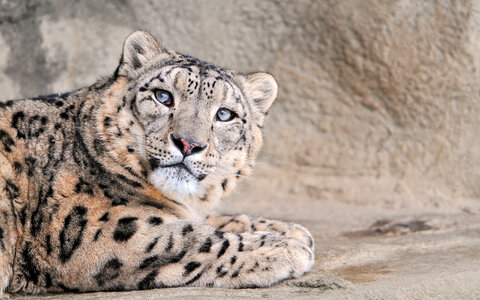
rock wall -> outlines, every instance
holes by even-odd
[[[402,0],[394,1],[370,0],[318,1],[308,0],[290,1],[260,0],[256,1],[208,0],[146,1],[134,0],[82,1],[68,2],[56,0],[23,1],[5,0],[0,3],[0,99],[18,98],[71,90],[90,84],[100,76],[113,72],[119,59],[123,40],[133,29],[145,29],[151,32],[167,47],[244,72],[261,70],[270,72],[277,78],[280,88],[278,100],[272,109],[265,128],[266,140],[254,180],[247,180],[237,199],[250,192],[271,191],[312,196],[313,201],[340,201],[361,205],[377,205],[389,208],[416,207],[463,208],[478,205],[480,194],[480,165],[479,112],[480,4],[476,1],[429,1]]]

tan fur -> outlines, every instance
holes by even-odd
[[[244,75],[164,49],[146,32],[135,32],[125,41],[122,58],[115,74],[90,86],[68,94],[13,101],[1,104],[0,112],[0,292],[29,293],[142,289],[169,286],[257,287],[268,286],[286,278],[300,276],[313,266],[313,241],[308,231],[299,225],[245,216],[208,215],[221,197],[231,192],[237,181],[250,172],[262,142],[261,129],[268,109],[276,97],[277,87],[272,76],[264,73]],[[161,89],[172,95],[171,102],[162,103],[156,95]],[[230,118],[222,120],[218,115],[224,109],[229,110]]]

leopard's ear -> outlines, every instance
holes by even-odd
[[[165,51],[159,44],[153,36],[147,32],[143,31],[136,31],[129,35],[125,41],[123,47],[122,58],[115,74],[122,76],[128,76],[132,72],[145,66],[159,55]]]
[[[258,108],[261,113],[266,113],[276,98],[277,94],[278,87],[276,82],[273,76],[267,73],[258,72],[250,74],[245,77],[244,92],[247,98],[254,102],[255,106]]]

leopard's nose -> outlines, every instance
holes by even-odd
[[[185,157],[198,153],[202,151],[207,147],[203,146],[199,143],[183,137],[175,137],[172,133],[170,136],[172,143],[176,146],[174,147],[178,148],[183,155]]]

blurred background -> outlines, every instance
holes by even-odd
[[[339,204],[390,209],[464,210],[476,211],[480,194],[480,141],[477,137],[480,126],[479,113],[480,1],[423,1],[403,0],[393,1],[373,0],[315,1],[309,0],[287,1],[266,0],[256,1],[212,0],[142,1],[138,0],[72,1],[49,0],[25,1],[0,0],[0,99],[4,100],[67,91],[89,85],[114,71],[120,56],[122,44],[127,35],[137,28],[149,31],[166,47],[242,72],[267,71],[274,75],[280,87],[278,99],[271,110],[265,128],[265,144],[254,176],[244,182],[231,201],[232,205],[252,205],[245,198],[262,195],[266,207],[271,207],[270,200],[285,205],[300,199],[319,205]]]

